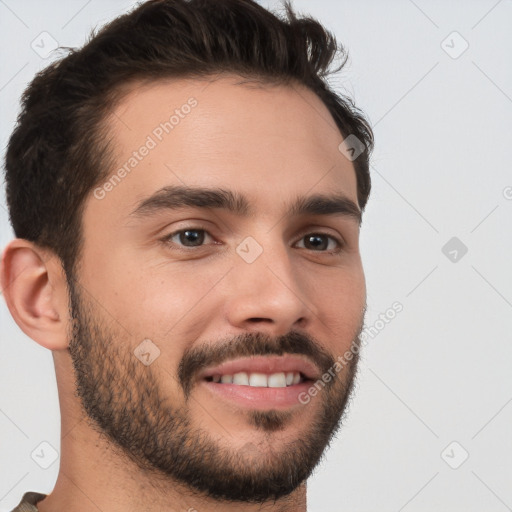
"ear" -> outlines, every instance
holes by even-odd
[[[68,304],[67,281],[59,259],[53,252],[46,250],[27,240],[18,238],[11,241],[4,250],[0,266],[0,285],[8,307],[13,318],[24,333],[45,348],[52,350],[62,350],[68,347]]]

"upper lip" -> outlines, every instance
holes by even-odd
[[[253,356],[229,360],[216,366],[212,366],[205,369],[199,374],[198,378],[202,379],[216,375],[232,375],[240,372],[253,373],[261,373],[270,374],[284,372],[300,372],[307,379],[315,380],[319,377],[320,371],[317,365],[310,360],[296,355],[285,354],[281,356]]]

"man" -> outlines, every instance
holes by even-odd
[[[16,510],[84,512],[95,511],[306,511],[306,481],[340,426],[356,372],[366,301],[366,287],[359,249],[360,220],[370,192],[368,161],[373,143],[372,129],[351,102],[335,94],[324,82],[338,47],[334,37],[312,18],[297,18],[289,3],[283,20],[250,0],[152,0],[108,24],[86,44],[39,74],[24,94],[21,116],[9,143],[6,159],[6,186],[10,217],[16,236],[3,251],[1,276],[5,299],[13,318],[26,334],[53,353],[61,411],[60,473],[51,494],[28,492]]]

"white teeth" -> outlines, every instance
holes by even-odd
[[[245,372],[240,372],[233,375],[233,383],[239,385],[249,385],[249,377],[247,373]]]
[[[268,385],[268,379],[266,374],[258,373],[251,373],[249,379],[249,385],[253,387],[267,387]]]
[[[282,372],[280,373],[273,374],[268,376],[268,387],[280,388],[281,387],[286,387],[286,378],[285,373]]]
[[[261,387],[282,388],[300,383],[301,377],[299,372],[279,372],[268,375],[263,373],[253,372],[255,373],[239,372],[233,375],[226,374],[222,375],[216,375],[212,376],[212,381],[218,383],[226,383],[238,385],[245,385],[255,387]]]

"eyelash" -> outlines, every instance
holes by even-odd
[[[336,242],[338,248],[331,250],[317,251],[310,249],[313,252],[335,255],[339,253],[344,247],[344,242],[330,234],[319,231],[313,231],[308,233],[303,234],[299,240],[303,240],[308,235],[317,235],[327,237]],[[171,241],[171,239],[178,235],[187,231],[194,231],[205,232],[212,238],[214,237],[204,228],[197,226],[191,226],[172,232],[159,240],[167,246],[175,246],[179,245]],[[184,248],[186,246],[174,247],[172,248],[183,252],[188,252],[199,249],[204,248],[206,245],[198,245],[200,246]]]

